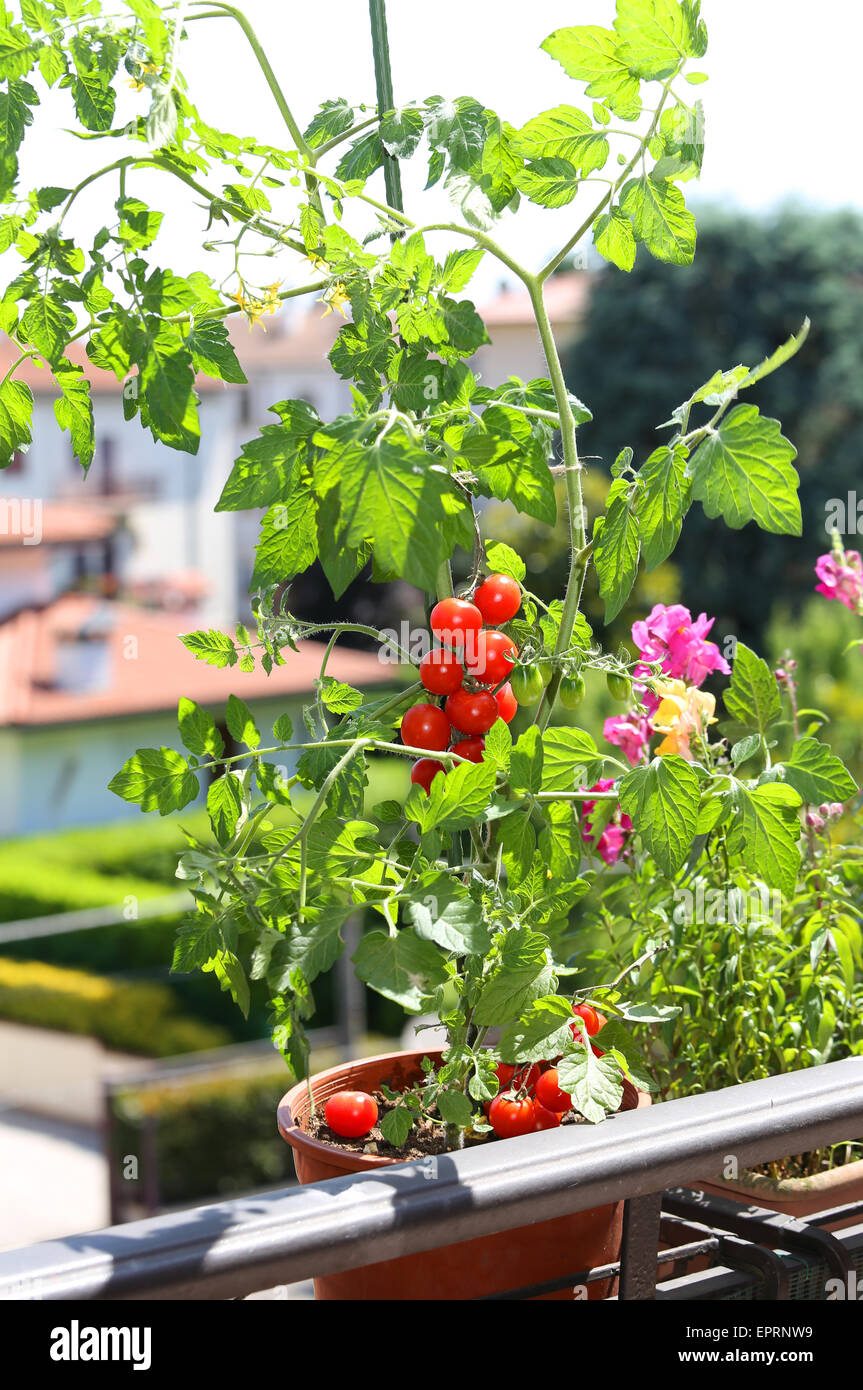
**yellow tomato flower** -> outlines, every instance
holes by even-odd
[[[336,310],[346,319],[345,307],[349,302],[349,297],[342,283],[337,282],[328,289],[319,301],[326,305],[323,317]]]

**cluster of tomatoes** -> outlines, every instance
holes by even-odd
[[[476,590],[472,600],[446,598],[434,605],[429,621],[437,644],[423,659],[419,668],[420,681],[429,694],[444,700],[443,706],[429,701],[413,705],[403,716],[400,735],[406,745],[434,752],[448,750],[476,763],[482,761],[485,734],[499,717],[509,724],[521,702],[513,691],[521,676],[516,642],[498,628],[515,616],[521,605],[521,589],[515,580],[503,574],[492,574]],[[433,779],[447,769],[435,758],[420,758],[411,771],[411,781],[429,791]]]
[[[571,1095],[559,1087],[557,1066],[550,1061],[522,1067],[501,1063],[496,1070],[501,1089],[498,1094],[485,1108],[494,1133],[501,1138],[508,1138],[556,1127],[561,1123],[564,1114],[574,1106]],[[606,1023],[605,1017],[588,1004],[573,1005],[573,1013],[581,1019],[588,1036],[594,1036]],[[582,1032],[579,1023],[572,1023],[571,1030],[576,1042],[582,1042]],[[594,1055],[603,1056],[603,1051],[592,1044]]]
[[[559,1087],[557,1067],[552,1061],[520,1066],[501,1063],[495,1068],[501,1091],[484,1108],[494,1133],[501,1138],[508,1138],[558,1126],[564,1114],[573,1107],[572,1097]],[[330,1096],[325,1105],[325,1120],[330,1130],[344,1138],[358,1139],[367,1135],[378,1121],[378,1105],[370,1093],[345,1089]],[[606,1018],[589,1004],[573,1005],[573,1012],[581,1021],[589,1037],[597,1034],[606,1022]],[[582,1043],[581,1024],[573,1022],[570,1026],[575,1042]],[[591,1045],[596,1056],[604,1055],[600,1049]]]

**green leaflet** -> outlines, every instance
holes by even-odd
[[[195,369],[215,379],[237,384],[244,384],[247,380],[230,341],[226,325],[220,320],[203,318],[194,322],[187,341],[192,356]]]
[[[604,517],[597,518],[594,529],[594,560],[600,583],[600,593],[605,601],[606,609],[605,619],[608,624],[614,619],[626,603],[637,576],[640,547],[639,523],[634,502],[629,496],[630,484],[625,478],[614,481],[610,490],[607,511]]]
[[[481,818],[493,793],[495,778],[495,768],[492,763],[485,762],[479,764],[465,763],[457,765],[444,777],[438,777],[432,782],[430,791],[427,796],[422,788],[413,787],[405,805],[405,813],[408,819],[418,824],[422,833],[435,829],[456,830],[467,829]]]
[[[178,709],[178,725],[184,744],[189,751],[197,755],[208,755],[216,759],[224,753],[224,743],[211,714],[188,697],[180,697]]]
[[[611,110],[625,120],[636,120],[641,112],[640,81],[630,70],[629,64],[619,51],[617,35],[612,31],[596,26],[579,26],[555,31],[540,46],[562,66],[570,77],[587,83],[586,94],[605,102]]]
[[[11,463],[14,453],[22,446],[29,446],[31,439],[31,425],[33,405],[33,397],[29,387],[10,376],[0,386],[0,467],[6,467]]]
[[[620,56],[639,77],[649,80],[663,78],[673,73],[682,59],[697,52],[692,43],[692,33],[681,5],[675,0],[617,0],[617,15],[614,22],[615,30],[620,39]]]
[[[352,960],[358,977],[383,996],[393,1000],[409,1012],[418,1013],[429,995],[447,979],[445,956],[431,941],[421,940],[411,928],[403,928],[393,935],[377,930],[365,934]]]
[[[275,503],[287,503],[295,481],[298,463],[308,461],[311,437],[320,425],[320,420],[313,408],[302,401],[290,401],[271,408],[282,415],[283,423],[276,425],[265,425],[258,436],[244,444],[216,506],[217,511],[267,507]]]
[[[725,707],[729,715],[747,728],[757,730],[762,736],[769,726],[779,718],[781,711],[781,703],[776,680],[768,665],[743,643],[737,643],[733,662],[731,683],[724,695]]]
[[[506,1062],[538,1062],[562,1053],[571,1041],[572,1035],[570,1029],[572,1018],[571,1006],[567,1000],[556,994],[534,1001],[524,1012],[520,1019],[505,1029],[499,1044],[502,1060]]]
[[[55,371],[55,377],[63,395],[54,403],[54,413],[60,427],[69,431],[74,453],[86,473],[93,459],[95,446],[93,409],[90,394],[90,384],[80,368],[69,365],[68,369]]]
[[[792,465],[797,450],[783,435],[778,421],[762,416],[755,405],[740,405],[734,409],[696,449],[689,463],[693,499],[701,502],[708,517],[722,516],[731,529],[739,529],[752,519],[764,530],[775,533],[798,535],[802,533],[801,509],[797,492],[799,477]]]
[[[634,266],[636,254],[636,242],[632,222],[618,208],[614,208],[611,213],[602,214],[594,225],[594,243],[599,254],[623,271],[630,272]]]
[[[358,548],[372,541],[376,560],[384,571],[407,580],[428,591],[434,590],[438,568],[444,557],[444,542],[440,528],[448,517],[447,502],[455,497],[454,486],[445,471],[434,467],[430,455],[395,433],[367,446],[349,445],[329,462],[330,469],[338,467],[339,524],[344,527],[347,545]]]
[[[182,635],[180,639],[185,647],[198,659],[203,660],[209,665],[221,668],[237,664],[237,651],[233,639],[228,635],[216,629],[209,629]]]
[[[317,537],[314,498],[308,485],[294,487],[286,503],[278,502],[268,510],[262,522],[250,590],[290,580],[310,566],[317,556]]]
[[[593,782],[600,776],[602,768],[602,758],[592,737],[585,730],[561,726],[551,726],[543,732],[543,746],[544,752],[542,786],[543,791],[571,791]]]
[[[690,503],[691,483],[686,473],[687,450],[679,445],[672,448],[662,446],[653,452],[639,470],[639,479],[643,487],[637,506],[638,526],[646,570],[651,571],[664,561],[673,551],[679,538],[682,524]]]
[[[207,793],[207,809],[213,832],[220,845],[226,845],[233,835],[243,809],[242,790],[237,776],[229,770],[211,783]]]
[[[751,789],[738,782],[734,784],[733,797],[736,814],[732,816],[727,829],[727,844],[730,852],[739,856],[744,867],[762,878],[767,885],[789,894],[793,892],[800,863],[800,851],[797,843],[800,832],[798,812],[800,797],[793,787],[777,782],[768,783]]]
[[[198,797],[199,788],[198,781],[184,758],[174,750],[163,748],[138,750],[109,782],[109,790],[126,800],[140,805],[142,811],[158,810],[161,816],[180,809]]]
[[[571,202],[577,194],[580,182],[578,171],[568,159],[558,156],[534,159],[515,175],[515,186],[532,201],[547,208],[558,208]]]
[[[683,265],[691,263],[695,253],[696,229],[694,217],[687,208],[682,193],[674,184],[654,179],[648,174],[628,182],[621,191],[619,205],[623,213],[631,219],[636,239],[645,243],[651,253],[660,261]]]
[[[255,723],[253,715],[244,701],[231,693],[228,699],[225,720],[229,733],[239,743],[253,749],[258,747],[260,743],[260,733]]]
[[[840,758],[833,754],[827,745],[812,737],[804,737],[795,744],[790,758],[784,765],[786,782],[792,786],[805,802],[816,805],[826,802],[838,802],[845,801],[856,793],[857,785]]]
[[[659,866],[669,877],[674,875],[685,861],[696,832],[700,794],[699,780],[691,765],[677,754],[654,758],[648,767],[636,767],[620,781],[620,805],[632,819],[634,828]]]
[[[480,905],[472,899],[465,888],[447,874],[427,874],[413,886],[405,910],[405,919],[414,929],[419,939],[431,941],[447,952],[459,956],[476,954],[483,955],[488,951],[491,939],[488,927],[484,924]]]
[[[603,1120],[608,1112],[616,1112],[622,1099],[623,1089],[619,1065],[612,1056],[596,1057],[589,1046],[574,1047],[563,1056],[558,1066],[558,1082],[560,1087],[572,1095],[574,1107],[590,1122],[597,1123]]]
[[[555,977],[552,967],[540,959],[523,965],[501,965],[487,978],[474,1014],[474,1021],[481,1026],[495,1026],[504,1025],[518,1019],[526,1008],[535,1000],[550,993],[554,987]]]
[[[194,389],[194,374],[190,352],[174,329],[152,318],[137,322],[134,335],[132,355],[139,365],[137,402],[141,411],[142,422],[150,428],[155,438],[172,448],[195,454],[200,443],[200,427]]]
[[[65,303],[53,294],[31,296],[28,306],[21,318],[19,334],[22,339],[42,352],[52,365],[57,364],[75,328],[75,315]]]

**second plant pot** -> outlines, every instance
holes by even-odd
[[[619,1257],[623,1202],[577,1213],[316,1279],[316,1298],[356,1300],[447,1300],[470,1299],[560,1279],[576,1272],[615,1261]],[[302,1082],[287,1092],[278,1109],[278,1126],[283,1138],[291,1145],[299,1182],[305,1184],[393,1165],[398,1160],[373,1154],[354,1153],[320,1141],[305,1132],[310,1112],[309,1088]],[[329,1096],[342,1089],[375,1090],[383,1083],[396,1090],[408,1087],[422,1076],[421,1059],[426,1056],[437,1063],[441,1053],[426,1050],[390,1053],[341,1065],[313,1076],[309,1084],[316,1108],[322,1108]],[[650,1097],[625,1081],[621,1111],[650,1105]],[[612,1279],[587,1285],[587,1297],[592,1300],[608,1297],[613,1289]],[[571,1287],[547,1296],[571,1301],[575,1295]]]

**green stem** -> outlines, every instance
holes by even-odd
[[[582,466],[579,459],[576,437],[576,426],[563,371],[544,297],[541,280],[531,279],[528,287],[559,413],[569,520],[571,551],[570,568],[560,626],[554,652],[557,657],[569,647],[578,612],[587,564],[587,544],[581,476]],[[535,722],[543,729],[548,725],[563,672],[557,667],[540,703]]]
[[[290,108],[265,52],[255,32],[244,14],[233,6],[209,0],[192,0],[196,4],[208,4],[213,6],[208,12],[211,17],[217,12],[222,15],[233,18],[242,30],[250,45],[266,80],[281,115],[296,145],[297,150],[313,163],[314,153],[307,144]],[[197,16],[189,16],[193,19]]]

